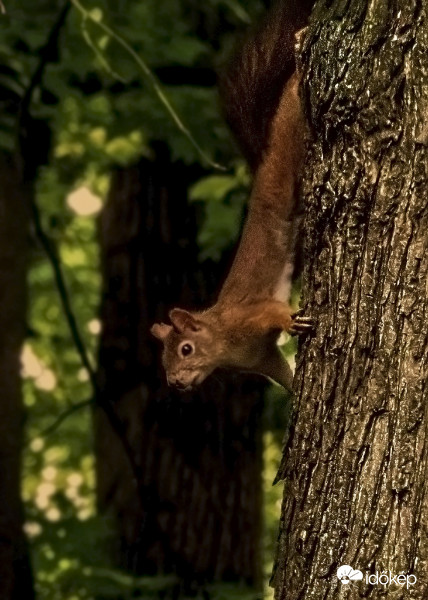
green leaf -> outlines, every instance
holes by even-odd
[[[228,175],[213,175],[202,179],[190,188],[189,199],[192,201],[212,201],[219,202],[224,200],[227,194],[228,194],[237,187],[237,180],[236,176]]]

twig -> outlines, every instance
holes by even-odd
[[[86,25],[85,20],[82,24],[82,35],[84,39],[89,47],[94,53],[103,67],[113,78],[119,80],[122,84],[126,83],[125,79],[120,76],[116,71],[114,71],[102,53],[98,48],[96,44],[92,39],[88,31]]]
[[[100,391],[97,384],[96,372],[90,360],[77,323],[69,297],[59,258],[55,247],[43,228],[39,210],[34,200],[31,203],[32,217],[36,234],[48,258],[53,270],[56,284],[65,316],[76,348],[80,357],[83,366],[87,369],[94,394],[95,401],[105,413],[113,430],[120,440],[124,451],[126,455],[138,487],[141,480],[141,470],[134,457],[134,452],[126,436],[126,427],[119,418],[110,402],[103,401]],[[22,139],[23,121],[28,114],[35,89],[41,84],[46,66],[52,59],[56,50],[59,33],[69,10],[70,5],[68,2],[62,9],[49,34],[47,41],[40,54],[41,58],[21,102],[18,123],[20,140],[26,142]]]
[[[191,132],[181,119],[173,107],[156,77],[145,62],[128,43],[111,28],[96,18],[77,0],[69,0],[81,14],[83,21],[82,29],[85,31],[85,22],[88,20],[117,42],[134,60],[152,87],[155,93],[173,120],[177,127],[185,136],[190,142],[205,162],[212,167],[219,170],[224,171],[225,167],[213,161],[198,143]],[[114,75],[113,71],[109,66],[108,71]],[[103,63],[107,63],[104,58]]]
[[[39,209],[33,200],[31,205],[33,218],[36,234],[45,252],[52,267],[63,310],[76,348],[80,357],[83,366],[87,369],[94,394],[95,402],[105,413],[112,428],[119,438],[121,442],[137,484],[141,479],[141,470],[134,457],[134,451],[127,438],[126,433],[126,428],[124,424],[117,415],[114,408],[110,402],[103,400],[101,391],[98,386],[96,374],[88,355],[86,348],[79,330],[78,324],[72,308],[60,262],[56,249],[48,236],[42,227]]]
[[[42,227],[40,213],[34,200],[31,205],[33,221],[36,234],[48,258],[53,270],[55,279],[56,286],[58,290],[65,315],[73,340],[82,362],[83,366],[87,369],[92,386],[95,390],[97,389],[96,374],[90,360],[85,346],[71,305],[66,287],[65,280],[57,253],[56,249],[48,236]]]
[[[65,21],[70,8],[68,0],[59,13],[57,18],[52,28],[49,33],[46,43],[39,52],[40,59],[38,65],[31,78],[30,82],[20,103],[17,122],[18,140],[22,148],[25,144],[25,136],[26,130],[25,125],[25,121],[29,111],[35,89],[40,85],[46,66],[53,60],[57,53],[58,38]]]
[[[92,399],[74,404],[64,411],[42,434],[47,435],[51,433],[69,416],[82,408],[95,404],[104,412],[111,427],[119,440],[133,475],[137,495],[143,509],[143,517],[140,526],[140,536],[149,527],[158,527],[154,520],[150,518],[155,511],[162,509],[171,511],[175,510],[175,506],[172,502],[161,499],[154,483],[149,485],[143,483],[142,469],[135,459],[134,451],[127,437],[126,427],[116,413],[113,404],[104,398],[98,384],[95,370],[92,365],[87,351],[79,330],[77,320],[74,314],[57,250],[49,235],[44,231],[38,206],[33,199],[31,203],[32,217],[36,234],[52,267],[63,310],[75,345],[83,365],[87,369],[94,394]],[[29,88],[24,96],[25,101],[22,105],[24,113],[28,112],[35,87],[41,83],[45,66],[49,63],[49,56],[46,54],[32,77]],[[158,532],[158,538],[165,544],[169,543],[169,532],[159,527]],[[59,18],[53,28],[58,28]],[[49,40],[55,38],[50,32]],[[214,502],[212,510],[217,510]],[[45,48],[50,44],[48,40]]]
[[[2,1],[3,0],[0,0],[0,13],[4,15],[6,14],[6,9]]]
[[[72,405],[67,409],[60,414],[46,429],[40,431],[35,437],[45,437],[51,435],[62,423],[65,420],[70,416],[83,408],[93,405],[94,402],[92,398]]]

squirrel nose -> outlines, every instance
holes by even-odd
[[[179,387],[182,385],[178,378],[176,376],[170,375],[172,376],[167,377],[167,381],[169,386],[175,387]]]
[[[181,381],[178,377],[174,376],[169,376],[167,379],[168,385],[177,389],[181,391],[186,390],[190,387],[189,384],[187,384]]]

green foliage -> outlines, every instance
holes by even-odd
[[[204,213],[204,218],[199,231],[198,242],[201,249],[200,260],[211,259],[218,261],[225,250],[237,241],[245,202],[248,196],[249,178],[244,166],[240,165],[235,170],[233,174],[227,175],[211,175],[197,182],[190,190],[190,201],[201,203]]]
[[[153,142],[164,144],[172,159],[187,165],[202,164],[206,174],[191,188],[190,199],[200,208],[201,224],[198,240],[201,259],[216,259],[237,240],[250,187],[249,175],[237,156],[218,109],[217,91],[213,85],[160,85],[167,102],[163,101],[155,85],[163,68],[212,69],[222,63],[229,52],[236,32],[255,20],[263,8],[262,1],[208,0],[203,3],[192,0],[105,1],[101,4],[90,0],[83,3],[91,19],[82,19],[82,13],[72,8],[62,29],[56,53],[52,52],[41,83],[35,88],[30,107],[31,116],[47,125],[52,135],[49,159],[39,170],[34,185],[44,227],[57,248],[77,323],[91,361],[95,363],[100,325],[98,318],[101,286],[96,217],[106,199],[111,169],[153,155]],[[178,583],[169,577],[137,578],[108,568],[104,549],[110,534],[109,524],[95,515],[95,480],[89,408],[73,412],[46,436],[45,432],[67,410],[92,398],[92,390],[63,314],[52,269],[39,243],[33,237],[32,260],[29,276],[28,338],[23,353],[24,400],[27,414],[23,490],[26,514],[26,530],[30,539],[39,598],[49,600],[91,599],[98,595],[107,598],[168,598]],[[37,3],[37,16],[31,0],[8,1],[8,14],[0,19],[0,150],[11,152],[17,147],[19,106],[36,71],[47,36],[63,5],[59,0],[43,0]],[[281,450],[277,435],[265,435],[266,544],[271,557],[277,522],[280,487],[271,488]],[[254,591],[234,586],[222,586],[203,591],[214,600],[257,600]],[[269,422],[272,431],[284,411],[282,396],[273,392]],[[225,172],[209,169],[198,148],[229,169]],[[30,136],[31,151],[37,155],[43,140]],[[191,135],[186,135],[173,115],[177,115]],[[149,68],[146,74],[141,63]]]

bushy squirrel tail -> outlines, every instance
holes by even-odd
[[[219,81],[220,93],[225,117],[234,134],[251,169],[256,171],[262,157],[270,136],[270,126],[278,106],[286,82],[296,69],[294,53],[295,33],[305,27],[315,0],[277,0],[256,32],[252,32],[244,43]]]

